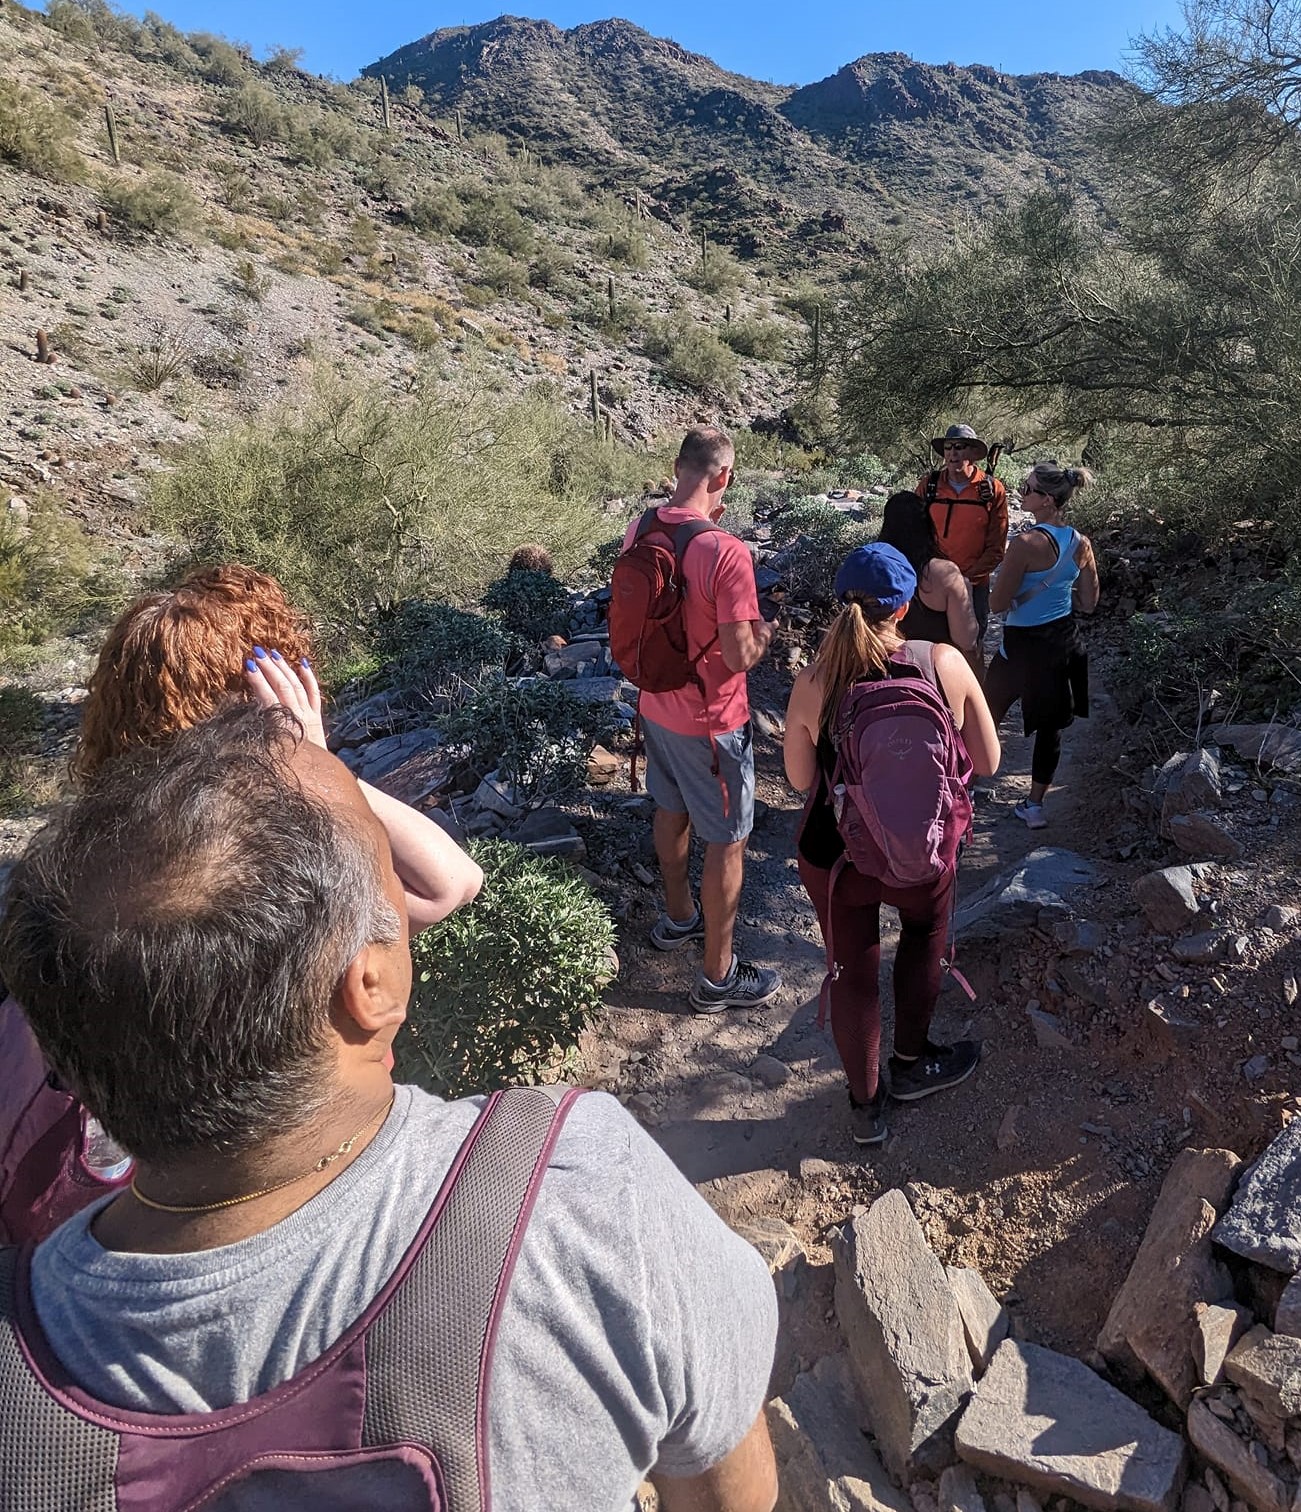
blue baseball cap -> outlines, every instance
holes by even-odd
[[[855,549],[843,562],[836,576],[834,590],[837,598],[843,602],[852,593],[874,600],[885,610],[893,611],[909,603],[917,590],[917,578],[911,564],[896,548],[881,542],[874,542]]]

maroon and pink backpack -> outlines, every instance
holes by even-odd
[[[967,789],[975,772],[935,673],[932,644],[909,641],[887,676],[854,683],[844,694],[834,727],[835,767],[827,776],[829,800],[845,850],[831,871],[830,894],[847,865],[895,890],[929,885],[956,868],[958,854],[972,827],[972,803]],[[838,971],[828,909],[827,966],[819,1022],[824,1021],[829,985]]]
[[[63,1087],[46,1063],[19,1004],[10,996],[0,1002],[0,1065],[4,1071],[0,1091],[0,1245],[39,1241],[92,1201],[130,1180],[131,1162],[110,1148],[110,1141],[83,1105]]]
[[[393,1274],[356,1322],[316,1361],[261,1397],[211,1413],[167,1416],[118,1409],[78,1389],[52,1352],[34,1312],[29,1283],[31,1247],[0,1250],[0,1506],[30,1512],[396,1512],[490,1512],[487,1400],[495,1340],[525,1229],[564,1120],[578,1093],[564,1088],[522,1088],[491,1096],[458,1154],[421,1229]]]

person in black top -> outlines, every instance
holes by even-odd
[[[918,585],[899,630],[905,639],[952,645],[962,652],[979,676],[982,668],[979,652],[979,629],[973,606],[971,586],[956,565],[942,554],[933,520],[923,500],[911,492],[897,492],[886,503],[879,540],[895,548],[907,559],[916,575]]]

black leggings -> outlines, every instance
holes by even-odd
[[[1032,782],[1050,786],[1060,760],[1062,748],[1062,732],[1058,729],[1040,729],[1035,733],[1031,767]]]

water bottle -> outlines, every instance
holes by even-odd
[[[94,1116],[87,1113],[83,1115],[83,1164],[91,1176],[108,1186],[124,1179],[133,1168],[133,1159],[109,1134]]]

